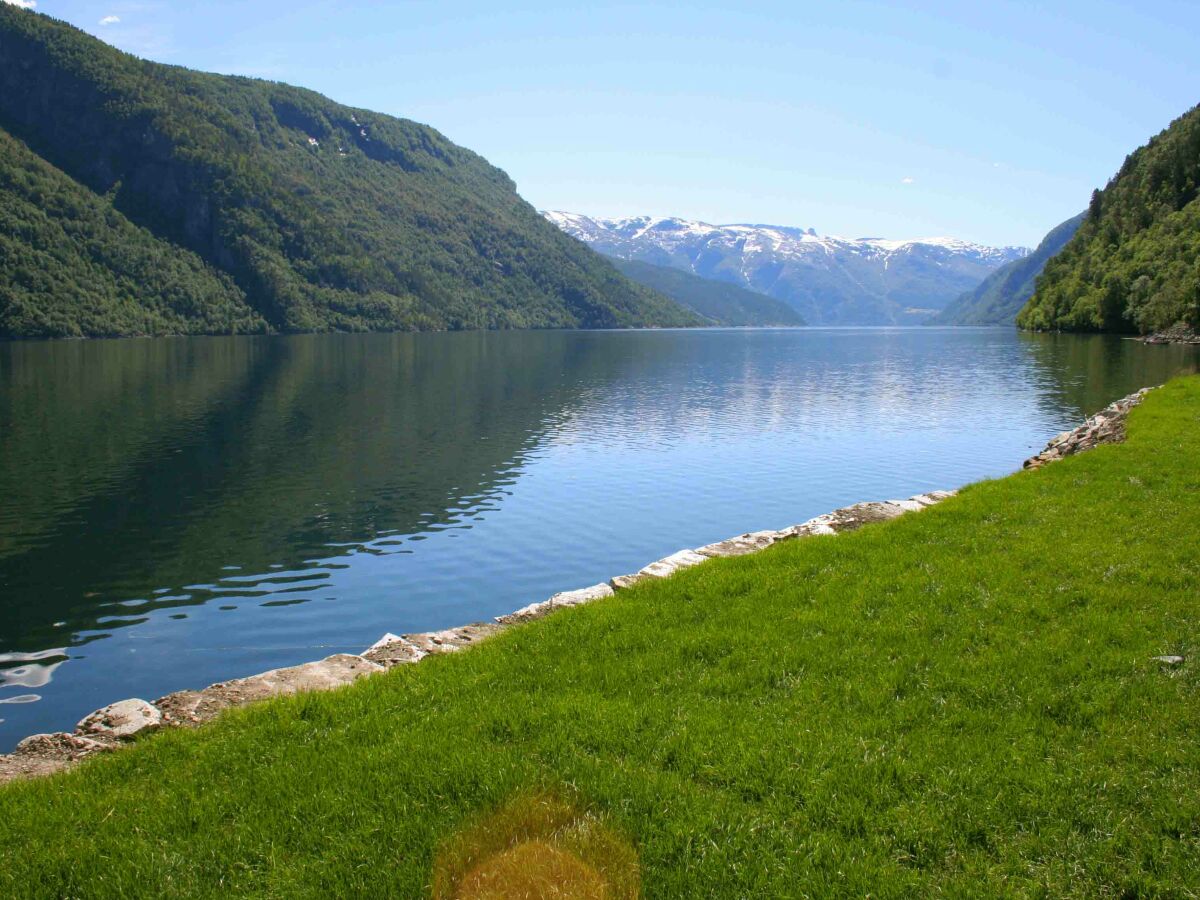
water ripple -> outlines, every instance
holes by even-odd
[[[1023,336],[1011,330],[925,328],[318,336],[0,345],[0,702],[6,703],[0,750],[31,732],[68,728],[90,710],[127,695],[152,696],[364,646],[385,631],[426,630],[480,619],[640,566],[652,558],[752,528],[782,527],[861,499],[893,497],[1004,474],[1056,433],[1112,399],[1196,365],[1198,351],[1093,337]]]

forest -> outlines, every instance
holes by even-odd
[[[1062,251],[1048,261],[1031,299],[1018,316],[1018,326],[1032,330],[1106,331],[1147,334],[1181,326],[1196,330],[1200,325],[1200,106],[1192,109],[1128,157],[1118,173],[1103,190],[1094,191],[1084,222]]]
[[[213,332],[660,326],[700,324],[698,317],[662,296],[623,277],[603,258],[543,220],[503,172],[424,125],[338,104],[311,91],[262,80],[206,74],[140,60],[48,17],[0,3],[0,128],[7,132],[0,164],[0,214],[7,226],[0,275],[0,334],[15,337]]]

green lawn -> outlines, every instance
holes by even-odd
[[[788,542],[756,555],[710,563],[508,632],[467,653],[433,658],[333,693],[295,697],[235,712],[208,728],[159,734],[61,777],[0,789],[0,896],[222,894],[427,896],[437,858],[492,811],[543,791],[595,816],[611,840],[633,849],[645,897],[930,896],[1195,896],[1200,894],[1200,443],[1200,379],[1192,376],[1153,393],[1131,416],[1129,441],[1009,478],[975,485],[937,507],[848,535]],[[1150,660],[1167,652],[1188,658],[1173,670]]]

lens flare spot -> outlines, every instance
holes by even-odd
[[[467,827],[447,842],[436,864],[433,882],[434,900],[633,900],[640,895],[640,875],[635,852],[631,845],[592,813],[582,812],[556,795],[539,794],[522,796]]]

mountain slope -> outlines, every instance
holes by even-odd
[[[797,326],[805,324],[803,318],[784,302],[760,293],[742,288],[730,283],[697,276],[679,269],[633,260],[626,260],[614,257],[612,261],[615,267],[628,278],[663,294],[715,324],[729,326]]]
[[[158,239],[131,222],[105,202],[38,157],[0,129],[0,306],[0,334],[33,337],[97,335],[131,335],[263,331],[267,323],[246,304],[245,296],[227,277],[210,268],[196,255]]]
[[[605,261],[544,222],[504,173],[426,126],[340,105],[310,91],[251,79],[210,75],[138,60],[49,17],[0,3],[0,127],[134,224],[226,273],[257,315],[273,330],[519,327],[604,327],[694,324],[695,317],[668,300],[626,280]],[[64,333],[125,333],[115,320],[99,330],[83,315],[62,325]],[[53,292],[35,291],[22,297],[22,307],[49,308],[63,303]],[[136,301],[153,308],[163,302],[149,287]],[[83,270],[63,262],[64,279],[79,281]],[[0,303],[16,302],[6,289]]]
[[[1131,155],[1103,191],[1094,192],[1086,220],[1064,250],[1048,262],[1033,297],[1019,315],[1017,324],[1028,329],[1139,332],[1166,330],[1177,324],[1200,330],[1200,106],[1196,106]]]
[[[1006,264],[992,273],[975,289],[961,296],[932,320],[930,324],[975,325],[1013,324],[1018,313],[1033,294],[1036,281],[1049,259],[1059,252],[1075,233],[1087,213],[1081,213],[1053,228],[1033,252],[1025,257]]]
[[[907,241],[872,239],[850,240],[819,235],[812,229],[759,225],[713,225],[674,218],[603,219],[562,212],[543,213],[560,228],[609,256],[668,266],[708,278],[729,282],[783,300],[811,324],[916,324],[927,320],[964,292],[977,286],[993,269],[1027,254],[1024,248],[991,248],[947,238]]]

